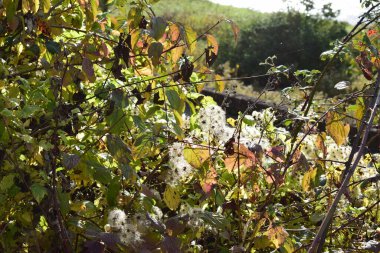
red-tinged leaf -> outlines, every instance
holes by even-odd
[[[234,36],[235,44],[237,44],[238,38],[239,32],[240,34],[240,29],[237,25],[236,23],[235,23],[231,20],[227,20],[228,23],[230,23],[232,31],[233,31]]]
[[[176,64],[184,52],[184,47],[175,47],[177,48],[173,48],[170,52],[171,52],[171,55],[172,63]]]
[[[172,42],[176,42],[179,39],[180,35],[180,29],[178,25],[173,23],[169,27],[170,34],[170,38]]]
[[[266,236],[267,234],[269,240],[273,243],[276,249],[280,248],[285,242],[286,239],[289,235],[286,231],[282,226],[270,226],[266,233]]]
[[[370,81],[371,80],[373,79],[373,75],[371,71],[370,70],[365,68],[361,68],[363,74],[366,79]]]
[[[96,78],[92,62],[86,57],[84,57],[83,60],[82,64],[82,68],[87,78],[90,82],[95,82]]]
[[[278,186],[283,184],[284,182],[284,177],[281,173],[281,168],[280,164],[272,164],[265,172],[267,173],[266,180],[269,184],[271,184],[273,183]]]
[[[283,153],[284,151],[284,147],[282,146],[276,146],[278,147],[273,147],[269,148],[266,152],[267,155],[278,162],[285,162],[285,157]]]
[[[214,36],[210,34],[206,34],[205,37],[206,35],[208,47],[213,51],[216,56],[218,53],[219,46],[217,41],[215,37]]]
[[[255,167],[257,163],[257,160],[254,154],[248,148],[241,144],[239,146],[238,144],[234,142],[233,145],[234,150],[234,154],[232,155],[227,156],[224,161],[225,162],[225,166],[228,171],[231,172],[237,169],[238,168],[238,164],[240,161],[240,166],[245,166],[243,167],[250,168]]]
[[[323,133],[318,134],[316,141],[316,147],[320,150],[322,151],[323,155],[323,157],[326,157],[327,153],[327,148],[325,144],[326,137],[326,133],[325,132],[321,132]]]
[[[202,189],[205,193],[209,193],[212,189],[213,185],[217,184],[217,173],[215,169],[216,168],[210,167],[209,171],[206,176],[206,178],[202,180],[201,185]]]
[[[104,42],[101,42],[101,44],[99,50],[100,55],[105,58],[108,58],[109,54],[109,50],[107,46]]]

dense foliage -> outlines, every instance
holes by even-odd
[[[214,83],[219,92],[224,90],[223,77],[215,74],[211,68],[221,50],[212,32],[223,23],[230,25],[234,39],[238,37],[239,27],[230,20],[215,21],[216,25],[198,34],[190,27],[155,15],[152,5],[156,0],[121,1],[75,0],[5,0],[0,2],[0,252],[272,252],[305,252],[315,238],[326,238],[325,248],[334,251],[370,251],[378,247],[380,210],[378,185],[380,160],[378,155],[363,151],[367,128],[378,122],[379,78],[378,29],[374,24],[376,12],[371,9],[350,36],[335,48],[325,53],[326,60],[353,55],[360,70],[369,81],[364,91],[349,93],[348,82],[341,82],[335,87],[347,94],[341,99],[332,99],[329,105],[315,103],[313,96],[325,72],[303,70],[296,73],[299,84],[283,91],[285,97],[293,102],[288,119],[278,124],[276,111],[272,108],[259,112],[244,111],[235,119],[227,118],[222,106],[199,93],[206,83]],[[277,66],[268,58],[268,77],[290,76],[287,66]],[[357,141],[349,142],[349,120],[360,126]],[[329,231],[319,229],[326,234],[319,236],[316,229],[334,214]],[[195,52],[200,40],[205,47],[199,55]],[[335,194],[339,204],[335,213],[332,205]],[[298,91],[305,93],[301,100],[292,95]],[[325,129],[318,127],[320,122],[325,122]]]

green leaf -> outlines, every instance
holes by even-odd
[[[167,97],[171,107],[176,110],[179,111],[181,107],[181,100],[179,94],[174,90],[166,90],[165,93]]]
[[[9,189],[14,185],[14,179],[16,175],[17,174],[9,174],[5,176],[4,176],[1,181],[0,184],[0,190],[1,192],[5,192]]]
[[[108,150],[113,158],[115,158],[119,163],[124,164],[128,164],[130,161],[130,157],[131,151],[130,149],[123,141],[119,136],[108,134],[106,137],[106,145]]]
[[[158,41],[163,35],[165,32],[167,26],[167,22],[161,17],[153,17],[151,21],[152,23],[152,28],[151,33],[152,37]]]
[[[39,204],[42,200],[48,193],[47,189],[43,186],[39,184],[35,183],[30,188],[35,199]]]
[[[49,53],[53,54],[57,54],[60,53],[61,49],[61,48],[60,44],[54,41],[49,40],[48,42],[47,40],[45,44],[47,49]]]
[[[226,218],[219,214],[214,213],[206,211],[201,211],[194,214],[194,215],[200,218],[210,225],[216,228],[223,229],[225,229],[226,228],[228,224]]]
[[[23,118],[28,118],[32,116],[37,112],[40,111],[41,108],[39,106],[31,105],[25,105],[20,114],[20,117]]]
[[[66,193],[64,192],[58,191],[58,198],[60,206],[60,210],[63,216],[69,213],[70,209],[70,193]]]
[[[4,108],[0,113],[2,115],[6,117],[12,117],[13,115],[12,111],[11,111],[8,109]]]
[[[137,178],[137,175],[135,170],[130,166],[126,164],[124,164],[120,166],[120,168],[122,172],[124,178],[123,179],[127,182],[132,184],[136,182]]]
[[[95,166],[94,169],[95,170],[93,176],[95,180],[105,185],[109,184],[112,178],[110,170],[102,166]]]
[[[129,105],[128,100],[129,99],[126,99],[124,92],[120,89],[116,89],[111,92],[111,94],[110,99],[115,102],[115,106],[120,107],[118,108],[123,108]]]
[[[88,172],[90,172],[90,174],[93,178],[95,180],[105,185],[109,184],[109,183],[111,180],[112,179],[111,170],[110,170],[102,165],[97,159],[93,157],[90,157],[85,160],[85,162],[89,168]]]
[[[160,57],[163,51],[163,45],[159,42],[152,42],[149,47],[148,51],[148,55],[152,60],[153,65],[156,66],[158,65],[160,61]]]
[[[78,164],[80,160],[80,157],[78,155],[74,154],[63,154],[63,160],[62,162],[64,167],[69,170],[75,168]]]
[[[107,202],[110,207],[116,206],[120,189],[121,189],[121,178],[119,177],[114,177],[111,181],[108,187],[107,186],[107,191],[106,196]]]

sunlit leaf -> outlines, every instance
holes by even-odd
[[[209,159],[210,155],[210,151],[206,148],[185,148],[184,151],[184,156],[187,162],[195,168],[200,168],[203,164],[203,163]]]
[[[344,124],[342,120],[342,116],[335,112],[328,112],[326,116],[326,126],[327,132],[333,139],[338,146],[342,145],[342,144],[346,143],[350,128],[349,124]]]
[[[218,176],[216,171],[215,168],[211,167],[210,167],[205,178],[201,180],[201,185],[202,189],[205,193],[209,193],[212,189],[213,185],[217,184],[217,176]]]
[[[271,226],[266,233],[269,239],[274,245],[277,250],[281,245],[283,245],[286,239],[289,235],[286,231],[282,226]]]
[[[169,27],[170,35],[170,39],[173,41],[171,42],[175,42],[179,39],[180,35],[180,28],[177,24],[173,23],[172,24],[171,23]]]
[[[314,186],[314,182],[317,175],[317,168],[310,168],[304,175],[302,181],[302,187],[305,192],[307,192],[311,190]]]
[[[181,201],[179,192],[172,186],[171,185],[167,185],[165,190],[163,196],[164,201],[168,208],[169,208],[172,210],[176,210],[178,207]]]
[[[29,13],[27,12],[36,13],[38,11],[39,7],[39,0],[21,0],[22,2],[22,10],[24,14]]]
[[[194,52],[194,51],[196,47],[196,43],[197,35],[195,31],[190,27],[188,26],[184,26],[183,29],[183,31],[185,35],[185,41],[188,48],[190,52]]]
[[[42,1],[43,11],[44,13],[48,13],[48,12],[50,9],[51,5],[51,1],[49,0],[44,0]]]
[[[207,42],[208,46],[210,47],[212,52],[214,52],[215,55],[218,55],[219,46],[217,41],[215,37],[214,36],[210,34],[206,34]]]
[[[233,152],[235,152],[231,155],[228,155],[224,160],[226,168],[229,172],[231,172],[237,169],[238,165],[243,166],[247,168],[255,167],[257,163],[257,160],[254,154],[248,148],[241,144],[239,146],[237,143],[233,143]]]
[[[223,92],[225,88],[225,81],[223,81],[223,77],[217,74],[215,76],[215,85],[216,83],[215,87],[217,92]]]

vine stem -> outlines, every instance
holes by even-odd
[[[322,252],[324,242],[327,232],[329,226],[332,221],[334,213],[341,198],[343,194],[347,188],[350,180],[356,169],[365,149],[365,145],[367,141],[370,129],[371,129],[380,101],[380,71],[378,71],[376,80],[375,85],[375,96],[374,96],[370,106],[368,107],[369,117],[367,125],[362,123],[361,126],[366,125],[365,128],[363,137],[360,143],[360,147],[357,153],[354,161],[351,166],[350,158],[346,165],[346,170],[347,172],[334,200],[327,213],[319,229],[317,234],[312,243],[307,253]],[[359,131],[355,139],[358,140],[361,138]],[[354,157],[354,148],[351,153],[350,157]]]
[[[303,111],[303,117],[307,117],[316,93],[317,89],[322,81],[323,78],[327,72],[339,55],[339,54],[343,49],[346,44],[354,38],[354,37],[379,18],[379,14],[374,18],[370,20],[363,26],[358,29],[360,25],[362,25],[366,15],[368,14],[380,5],[379,3],[369,9],[362,17],[345,37],[341,42],[341,44],[333,56],[327,63],[323,69],[320,75],[314,84],[309,94],[302,107],[301,111]],[[296,124],[292,134],[293,135],[291,147],[286,161],[286,167],[290,165],[291,160],[289,159],[291,158],[290,154],[294,147],[297,137],[298,133],[301,131],[303,123],[301,122]]]

